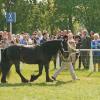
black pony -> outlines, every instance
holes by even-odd
[[[20,61],[27,64],[38,64],[39,66],[39,73],[36,75],[31,75],[31,79],[30,80],[31,82],[35,80],[42,74],[43,66],[45,67],[46,76],[46,80],[47,82],[51,82],[52,81],[49,76],[49,64],[52,57],[60,50],[63,55],[67,57],[68,56],[68,52],[66,53],[64,52],[68,50],[68,46],[66,41],[58,40],[52,40],[54,41],[49,41],[44,43],[39,46],[33,47],[35,48],[31,47],[27,47],[15,45],[13,45],[3,50],[2,54],[1,67],[0,65],[2,74],[1,81],[2,83],[6,83],[6,78],[7,74],[9,71],[13,63],[15,66],[16,71],[20,77],[22,82],[28,82],[28,80],[24,78],[25,77],[21,74],[20,69]]]

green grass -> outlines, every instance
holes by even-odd
[[[14,67],[12,67],[11,75],[8,80],[8,84],[1,84],[0,82],[0,100],[100,100],[100,72],[92,73],[92,75],[89,71],[83,70],[76,70],[76,72],[80,80],[74,81],[72,81],[69,71],[66,70],[61,73],[56,79],[60,81],[56,81],[52,83],[46,83],[45,80],[45,72],[44,70],[42,76],[40,76],[38,80],[34,81],[35,82],[25,84],[21,83],[19,76],[16,73]],[[33,65],[26,65],[24,64],[22,68],[22,72],[24,76],[28,79],[30,79],[30,75],[33,73],[37,74],[38,67]],[[52,67],[50,67],[50,75],[51,77],[54,72],[54,71]],[[52,63],[51,66],[53,66]]]

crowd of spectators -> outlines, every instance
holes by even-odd
[[[68,38],[68,34],[73,34],[73,38],[75,41],[77,50],[78,49],[100,49],[100,34],[98,33],[94,33],[92,30],[89,34],[87,31],[88,30],[82,30],[82,31],[77,33],[76,35],[71,32],[73,31],[69,30],[65,30],[61,31],[61,30],[59,31],[54,35],[49,34],[47,31],[42,31],[44,32],[38,31],[34,31],[30,36],[30,34],[26,32],[22,32],[19,34],[13,34],[9,32],[5,31],[0,31],[0,48],[5,48],[11,45],[15,44],[18,45],[16,44],[25,45],[30,45],[32,46],[39,45],[47,41],[49,41],[57,39]],[[79,62],[79,70],[81,67],[81,61],[85,69],[88,69],[89,68],[89,64],[90,58],[89,51],[82,51],[81,53],[80,51]],[[93,59],[94,65],[95,67],[97,63],[98,65],[100,70],[100,51],[94,51],[93,54]]]

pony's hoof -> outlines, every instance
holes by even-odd
[[[27,83],[30,82],[26,79],[22,80],[23,83]]]
[[[1,83],[9,83],[7,81],[3,80],[1,80]]]
[[[53,80],[51,79],[47,79],[46,82],[53,82]]]
[[[30,82],[33,82],[35,79],[36,81],[36,79],[35,75],[31,75]]]

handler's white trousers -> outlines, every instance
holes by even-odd
[[[56,80],[57,75],[65,69],[68,64],[69,70],[73,80],[76,80],[77,78],[77,77],[74,70],[73,65],[74,64],[71,64],[76,62],[72,62],[71,59],[72,54],[69,58],[71,60],[69,60],[66,62],[62,62],[60,69],[58,69],[54,74],[53,76]]]

